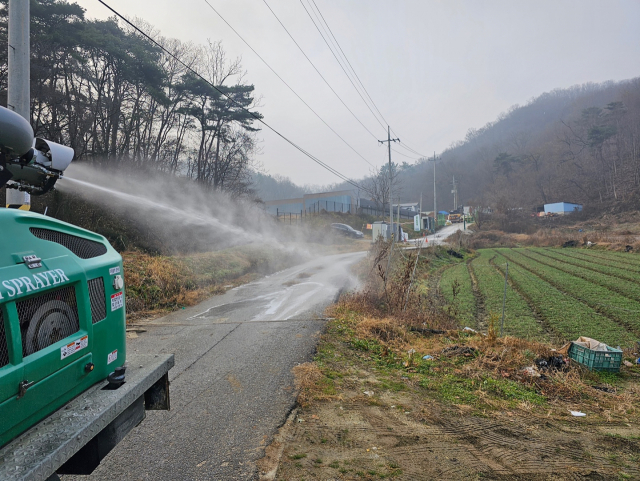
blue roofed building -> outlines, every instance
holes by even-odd
[[[575,212],[579,212],[582,211],[582,204],[571,203],[565,202],[559,202],[557,203],[545,204],[544,209],[545,215],[554,214],[559,215],[563,215]]]

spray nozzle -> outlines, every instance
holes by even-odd
[[[50,190],[74,157],[73,149],[54,142],[39,138],[34,138],[33,131],[28,121],[18,114],[4,107],[0,107],[0,187],[4,186],[37,195],[43,194]]]

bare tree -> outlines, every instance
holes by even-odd
[[[398,171],[398,165],[391,163],[391,176],[389,173],[389,164],[385,163],[381,168],[371,170],[370,177],[366,179],[364,187],[371,197],[371,200],[375,202],[377,210],[384,211],[389,208],[389,194],[391,185],[391,191],[397,193],[400,186]]]

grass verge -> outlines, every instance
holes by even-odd
[[[212,295],[223,293],[228,287],[251,281],[258,276],[274,272],[296,264],[303,259],[301,255],[296,255],[283,249],[278,249],[266,246],[246,245],[214,252],[180,256],[156,256],[134,251],[127,251],[122,254],[125,275],[127,304],[127,315],[129,320],[153,316],[195,304]]]
[[[491,316],[488,336],[456,329],[445,305],[432,305],[417,322],[410,310],[425,303],[416,295],[405,308],[393,298],[404,298],[403,291],[388,284],[405,282],[405,267],[413,259],[401,257],[402,261],[387,274],[383,267],[371,270],[376,280],[388,279],[384,290],[369,283],[364,291],[345,295],[327,314],[332,317],[319,344],[314,362],[295,367],[299,406],[295,422],[291,423],[276,479],[566,479],[566,473],[601,479],[632,479],[640,477],[638,427],[640,416],[636,397],[640,391],[640,367],[625,367],[619,374],[590,372],[573,363],[559,370],[534,370],[534,376],[526,372],[538,360],[556,354],[548,343],[495,335],[496,316]],[[438,270],[428,268],[434,258],[426,258],[421,277]],[[374,263],[385,266],[384,256],[376,256]],[[582,411],[587,417],[573,417],[569,411]]]

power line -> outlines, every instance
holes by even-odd
[[[363,90],[373,106],[383,120],[385,124],[389,125],[389,123],[384,117],[377,106],[364,85],[357,74],[340,45],[338,41],[319,8],[314,0],[310,0],[313,4],[319,15],[322,20],[321,23],[319,18],[318,20],[320,23],[326,25],[326,29],[328,31],[350,69],[362,89]],[[428,157],[423,154],[417,151],[406,144],[401,142],[400,144],[406,149],[417,155],[421,157]],[[392,129],[391,130],[397,137],[401,137]]]
[[[351,185],[372,195],[374,194],[367,189],[353,181],[308,152],[278,131],[263,120],[260,116],[244,107],[236,100],[231,96],[220,89],[171,52],[109,5],[102,0],[97,1],[102,4],[131,27],[183,66],[197,77],[240,108],[292,146],[308,157],[319,165]]]
[[[399,151],[392,148],[391,150],[399,155],[409,158],[413,160],[420,160],[418,159],[417,159],[413,156],[411,156]]]
[[[316,3],[315,0],[312,0],[314,6],[322,19],[323,22],[334,41],[341,53],[344,59],[347,63],[351,71],[357,80],[362,89],[386,125],[390,125],[389,124],[380,111],[357,74],[355,70],[352,66],[343,50],[340,45],[323,15]]]
[[[315,65],[307,55],[280,19],[267,2],[266,0],[262,0],[294,43],[316,71],[318,74],[331,90],[340,101],[351,114],[373,138],[377,138],[363,123],[346,104],[333,88]],[[392,149],[395,153],[414,160],[420,160],[408,155],[407,155],[394,149]],[[412,152],[419,156],[425,157],[423,155],[417,152]],[[374,103],[374,107],[379,111]],[[328,32],[331,32],[330,27]],[[366,94],[367,93],[363,86]],[[406,148],[408,147],[402,145]],[[340,48],[339,43],[338,46]]]
[[[425,155],[412,148],[405,143],[403,141],[400,145],[410,152],[415,154],[422,158],[426,158],[429,157]],[[392,133],[393,131],[394,135],[399,135],[393,130],[392,128]]]
[[[354,113],[346,104],[329,83],[311,60],[306,54],[302,48],[298,43],[273,10],[269,5],[266,0],[262,0],[282,27],[301,52],[309,62],[318,74],[326,84],[340,101],[351,114],[362,126],[372,137],[376,138],[375,134],[372,133]]]
[[[368,164],[373,167],[376,167],[372,164],[353,147],[339,134],[295,91],[266,61],[230,24],[209,2],[208,0],[203,0],[222,20],[245,44],[276,76],[280,80],[286,85],[297,98],[312,112],[338,137],[352,150]]]
[[[334,57],[343,71],[358,94],[369,110],[376,119],[380,125],[384,128],[385,126],[378,118],[371,108],[368,103],[363,97],[359,90],[354,83],[351,77],[347,72],[338,57],[320,29],[311,15],[311,14],[307,8],[304,4],[302,0],[300,2],[314,25],[318,31]]]
[[[411,147],[404,142],[401,142],[402,146],[409,151],[421,157],[427,158],[428,156],[421,153]],[[399,135],[392,129],[391,128],[393,134],[395,135]]]

